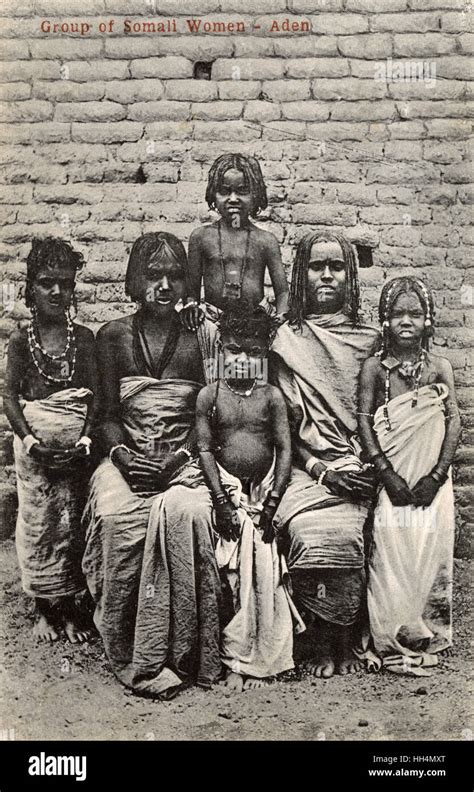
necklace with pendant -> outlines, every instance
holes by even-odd
[[[227,379],[223,379],[227,387],[231,392],[240,397],[247,398],[251,396],[255,388],[257,383],[257,379],[254,379],[253,383],[250,388],[249,388],[244,391],[238,391],[231,387]]]
[[[241,263],[238,282],[226,281],[226,267],[224,259],[222,241],[222,234],[220,222],[217,224],[218,233],[219,255],[223,280],[223,289],[222,296],[226,298],[240,299],[242,295],[242,288],[243,280],[248,261],[248,256],[250,241],[251,226],[248,227],[247,232],[245,251]]]
[[[418,360],[414,362],[408,361],[403,361],[397,368],[399,374],[403,378],[411,381],[413,389],[413,395],[411,405],[412,409],[417,405],[420,383],[424,367],[426,356],[425,350],[421,348]],[[391,398],[390,389],[390,367],[387,366],[385,376],[385,388],[383,412],[386,427],[389,432],[392,428],[389,416],[388,406]]]

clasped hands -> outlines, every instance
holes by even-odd
[[[237,507],[231,501],[226,492],[213,497],[213,504],[215,516],[215,526],[217,531],[225,541],[237,541],[240,535],[240,520]],[[273,524],[273,518],[278,507],[278,501],[270,497],[265,500],[260,516],[259,527],[262,531],[262,541],[265,543],[271,543],[275,536]]]
[[[435,480],[430,474],[422,477],[411,489],[404,479],[391,468],[381,472],[380,476],[389,497],[394,506],[403,506],[412,505],[425,508],[431,505],[442,483]]]
[[[157,460],[150,459],[140,453],[122,448],[116,448],[113,461],[129,485],[132,492],[139,493],[162,491],[167,485],[170,478],[182,463],[178,454],[170,453]]]
[[[83,461],[89,456],[86,445],[79,445],[66,448],[55,448],[47,446],[42,443],[35,443],[30,450],[30,456],[38,463],[48,468],[57,469],[65,466],[70,467],[76,462]]]

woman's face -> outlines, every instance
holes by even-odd
[[[247,222],[252,206],[252,195],[249,187],[246,183],[245,177],[241,170],[234,169],[230,169],[225,172],[216,191],[215,201],[217,210],[226,223],[237,229]]]
[[[140,299],[143,309],[152,311],[161,315],[165,315],[173,311],[177,302],[184,296],[185,288],[185,282],[183,270],[179,263],[171,257],[164,257],[159,261],[151,261],[145,271],[143,279]]]
[[[425,327],[425,313],[418,295],[414,292],[401,293],[396,299],[391,308],[389,320],[389,330],[391,339],[397,348],[406,349],[413,347],[418,348],[421,344]]]
[[[65,310],[70,306],[74,291],[76,270],[73,265],[57,267],[49,264],[40,269],[35,276],[32,286],[32,292],[35,305],[38,316],[44,319],[54,319],[64,314]]]
[[[341,309],[344,305],[346,282],[346,266],[340,244],[336,241],[322,240],[314,243],[311,249],[307,280],[307,304],[308,312],[317,314],[328,313],[333,313]]]

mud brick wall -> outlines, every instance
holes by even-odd
[[[20,299],[30,238],[50,234],[68,237],[86,255],[87,267],[79,278],[79,319],[93,328],[132,309],[123,294],[124,271],[131,244],[143,232],[165,228],[187,241],[192,228],[211,217],[203,199],[209,164],[220,152],[238,150],[259,157],[269,189],[270,206],[258,221],[278,237],[289,273],[296,242],[308,229],[335,227],[372,252],[372,265],[361,270],[365,310],[371,318],[383,280],[402,273],[422,274],[436,291],[438,322],[435,346],[454,366],[464,426],[455,472],[459,530],[458,554],[465,556],[474,521],[474,506],[469,503],[474,465],[474,396],[469,346],[472,330],[472,291],[469,280],[472,257],[472,174],[468,158],[473,38],[468,0],[127,0],[2,0],[0,12],[1,101],[0,254],[4,310],[0,325],[2,350],[15,323],[27,314]],[[8,526],[14,513],[14,479],[9,432],[0,452],[4,466],[0,486]],[[177,33],[123,32],[125,21],[176,23]],[[41,32],[42,19],[45,24],[83,22],[91,27],[87,34]],[[222,23],[244,24],[244,32],[219,33],[211,26]],[[212,64],[210,79],[195,79],[195,62]],[[199,33],[190,33],[186,19],[202,20]],[[113,32],[100,33],[98,23],[113,20]],[[281,27],[286,19],[299,24],[289,32]]]

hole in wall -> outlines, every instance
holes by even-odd
[[[365,268],[373,266],[373,253],[372,249],[368,246],[356,244],[357,253],[358,255],[359,265],[361,268]]]
[[[193,77],[196,79],[211,80],[212,76],[212,71],[213,61],[207,62],[203,61],[199,61],[194,64],[193,71]]]
[[[140,165],[135,175],[135,182],[138,183],[145,183],[147,182],[147,178],[143,170],[143,169],[142,165]]]

